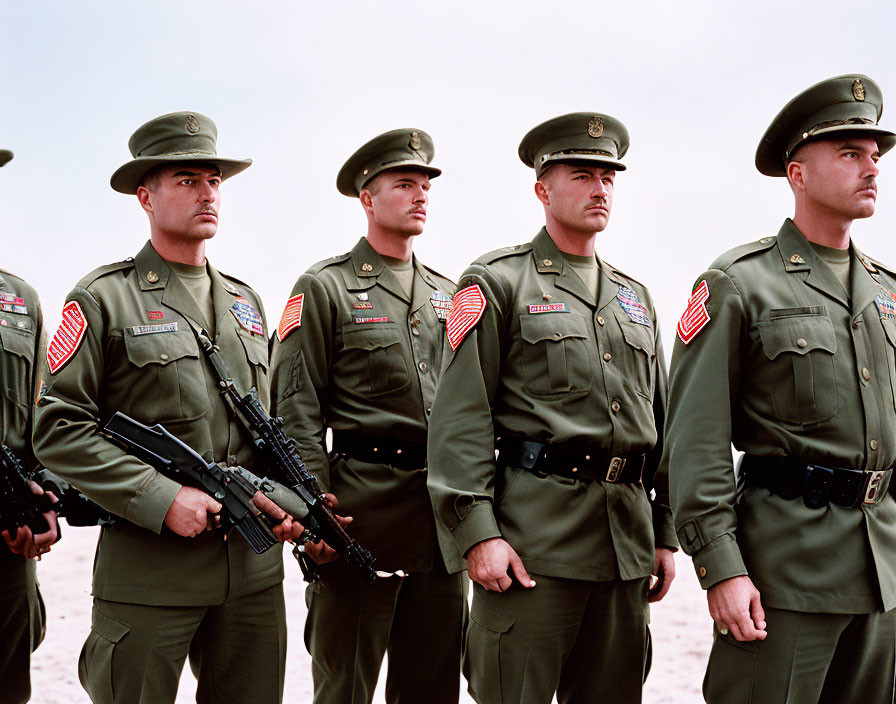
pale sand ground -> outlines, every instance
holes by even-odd
[[[64,525],[64,538],[40,563],[38,573],[48,612],[47,637],[34,656],[32,672],[34,704],[90,704],[77,677],[77,658],[90,624],[90,575],[97,529],[74,529]],[[689,559],[679,553],[677,564],[678,576],[669,595],[652,610],[652,630],[654,641],[653,669],[645,687],[644,704],[688,704],[701,702],[700,685],[711,640],[711,625],[706,609],[705,597],[699,586]],[[311,701],[310,661],[301,638],[305,615],[304,588],[298,568],[290,554],[286,552],[286,577],[285,587],[290,642],[284,702],[299,704]],[[194,702],[195,682],[186,666],[177,702],[183,704]],[[382,676],[375,702],[383,702]],[[472,700],[464,691],[460,702],[471,704]]]

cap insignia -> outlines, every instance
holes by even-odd
[[[422,142],[417,132],[413,131],[410,135],[409,145],[411,149],[416,151],[420,150],[422,146]]]
[[[860,79],[854,79],[852,86],[852,90],[854,97],[856,101],[865,101],[865,89],[863,84]]]
[[[188,134],[197,134],[200,130],[200,126],[198,120],[194,115],[191,114],[186,117],[186,121],[185,128]]]
[[[594,116],[589,122],[587,132],[593,138],[599,138],[603,134],[604,128],[604,124],[602,118],[598,116]]]

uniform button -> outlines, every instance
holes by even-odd
[[[612,358],[612,355],[609,353],[605,353],[603,356],[603,358],[606,362],[610,362]]]
[[[556,332],[554,333],[553,334],[553,338],[556,339],[560,339],[562,335],[560,332]]]
[[[420,334],[420,332],[417,326],[413,326],[412,329],[412,334],[415,336],[419,336]]]
[[[25,323],[21,321],[20,320],[17,324],[17,325],[19,328],[23,328],[25,327]]]
[[[617,400],[613,400],[611,404],[611,408],[613,412],[614,413],[618,413],[621,409],[621,405],[619,401]]]
[[[853,329],[858,329],[861,323],[861,319],[862,318],[858,317],[852,322],[852,325]]]
[[[432,410],[431,407],[427,407],[425,410],[427,416],[431,415]]]
[[[426,362],[421,361],[418,365],[418,369],[419,368],[421,372],[426,372],[426,371],[428,367],[426,363]]]
[[[796,343],[798,347],[803,348],[807,347],[807,341],[803,338],[799,338]]]
[[[163,361],[167,361],[169,358],[168,354],[164,353],[161,353],[160,355],[160,359]]]
[[[698,571],[700,577],[705,577],[707,573],[707,571],[705,567],[701,566]]]
[[[866,367],[864,368],[863,368],[861,373],[863,378],[865,381],[869,381],[871,377],[871,375],[870,370]]]
[[[878,441],[876,439],[872,439],[869,444],[871,450],[877,450],[879,445]]]
[[[598,314],[597,321],[600,326],[604,326],[606,322],[604,318]]]

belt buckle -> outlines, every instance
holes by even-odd
[[[863,499],[862,504],[871,505],[879,503],[885,494],[883,485],[885,476],[889,470],[878,470],[868,472],[865,484]]]
[[[613,483],[616,483],[626,463],[626,458],[620,457],[613,457],[610,462],[606,477],[606,481]]]

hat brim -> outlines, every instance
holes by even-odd
[[[143,179],[149,170],[157,166],[181,163],[206,163],[213,164],[221,170],[222,181],[245,170],[253,163],[252,159],[238,160],[226,159],[211,155],[171,155],[165,156],[139,157],[125,164],[115,171],[110,180],[111,187],[118,192],[132,195],[136,193]]]
[[[4,149],[0,149],[0,167],[1,167],[10,161],[14,156],[12,151]]]
[[[441,169],[424,164],[418,160],[411,159],[389,163],[381,168],[372,170],[367,179],[361,184],[362,189],[375,177],[384,172],[399,169],[412,169],[425,173],[432,179],[442,174]],[[360,197],[360,189],[355,187],[353,175],[357,169],[357,165],[351,158],[343,167],[337,175],[337,189],[344,195],[351,197]]]
[[[861,124],[849,124],[845,125],[834,125],[815,130],[808,136],[794,145],[791,149],[791,154],[804,144],[821,139],[833,138],[836,134],[849,133],[858,133],[874,137],[877,141],[880,155],[887,153],[896,145],[896,133],[879,127],[875,125]],[[756,154],[755,165],[762,174],[774,177],[786,177],[786,164],[781,155],[786,145],[782,145],[776,140],[768,139],[768,133],[761,142]]]
[[[547,159],[536,167],[536,177],[540,177],[543,172],[549,167],[559,163],[574,164],[588,163],[588,165],[603,166],[618,171],[624,171],[628,168],[619,160],[596,154],[592,155],[586,154],[577,154],[573,155],[558,155]]]

